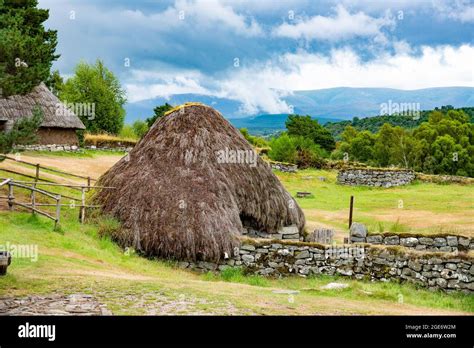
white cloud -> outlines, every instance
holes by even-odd
[[[474,86],[474,76],[471,62],[474,61],[474,46],[464,45],[459,47],[445,46],[433,47],[423,46],[418,55],[413,54],[411,48],[404,42],[399,42],[400,48],[393,54],[385,53],[373,60],[365,61],[350,48],[336,49],[325,55],[303,51],[285,54],[278,59],[246,67],[234,68],[228,72],[223,79],[211,78],[195,72],[177,72],[171,75],[162,75],[155,73],[139,72],[141,83],[127,84],[127,90],[131,101],[146,99],[158,96],[168,96],[181,93],[195,93],[232,99],[242,102],[242,114],[255,114],[260,112],[275,113],[291,112],[291,107],[281,98],[296,90],[309,90],[338,87],[377,87],[407,89],[417,89],[433,87],[464,86]],[[149,85],[143,84],[147,79],[147,75],[149,79],[160,77],[163,82]]]
[[[379,41],[386,41],[385,36],[381,31],[383,27],[391,27],[395,26],[395,22],[389,12],[386,12],[384,16],[379,18],[375,18],[367,15],[363,12],[349,13],[343,5],[337,5],[335,16],[331,17],[326,17],[319,15],[314,16],[310,18],[301,20],[294,24],[289,23],[285,23],[275,28],[272,33],[276,36],[297,39],[303,38],[307,40],[323,40],[332,41],[345,40],[357,37],[372,37]]]
[[[438,11],[438,15],[443,18],[447,18],[465,23],[466,22],[474,22],[474,6],[470,0],[456,0],[450,3],[443,1],[437,0],[432,2],[434,7]]]

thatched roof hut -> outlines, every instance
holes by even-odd
[[[219,260],[226,254],[232,255],[233,248],[237,246],[245,224],[270,234],[276,233],[284,227],[293,226],[297,233],[302,233],[305,221],[302,211],[271,170],[270,166],[257,156],[248,142],[220,113],[210,107],[194,103],[182,105],[156,121],[149,131],[127,156],[122,159],[100,178],[98,185],[113,186],[117,189],[97,191],[94,201],[101,204],[103,213],[116,217],[122,225],[120,242],[127,246],[133,245],[146,254],[175,259],[196,260]]]
[[[38,133],[39,143],[46,144],[66,144],[77,143],[77,137],[75,131],[81,129],[86,129],[81,120],[70,110],[48,89],[43,82],[26,95],[14,95],[7,97],[0,97],[0,130],[9,130],[18,119],[25,117],[31,117],[33,113],[33,109],[37,106],[41,108],[45,116]]]

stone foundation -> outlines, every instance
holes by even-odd
[[[474,271],[473,258],[464,254],[430,253],[414,251],[398,246],[379,246],[357,245],[326,246],[314,243],[285,242],[273,240],[274,241],[244,241],[242,245],[234,251],[234,255],[228,255],[228,258],[219,263],[203,262],[192,263],[188,262],[179,262],[180,267],[206,272],[211,271],[223,270],[234,267],[242,268],[245,273],[279,277],[292,274],[302,276],[325,274],[346,276],[358,279],[385,281],[409,282],[433,290],[474,292]]]
[[[408,170],[373,169],[343,169],[338,172],[337,182],[344,185],[361,186],[388,187],[406,185],[412,182],[415,178],[415,172]]]

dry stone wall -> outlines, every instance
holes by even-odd
[[[456,235],[431,235],[429,236],[406,233],[402,234],[384,233],[378,234],[368,234],[367,229],[363,224],[355,222],[351,225],[350,232],[350,243],[362,243],[397,246],[401,246],[421,251],[438,252],[454,252],[474,250],[474,241],[471,237]]]
[[[337,182],[344,185],[361,186],[388,187],[406,185],[412,182],[415,178],[415,172],[408,170],[400,170],[378,169],[367,169],[341,169],[338,173]]]
[[[385,281],[410,282],[433,290],[474,292],[474,271],[473,258],[464,254],[430,253],[409,250],[399,246],[372,246],[365,244],[355,245],[329,246],[313,243],[286,242],[273,240],[271,241],[245,242],[223,261],[218,263],[206,262],[180,262],[179,267],[203,271],[222,271],[228,268],[237,267],[241,268],[247,273],[278,277],[293,274],[305,277],[309,275],[317,275],[321,274],[346,276],[358,279]]]

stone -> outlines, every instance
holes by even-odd
[[[296,254],[295,258],[297,259],[301,259],[310,258],[311,256],[311,255],[309,251],[310,250],[303,250],[303,251],[297,254]]]
[[[331,282],[326,285],[321,287],[321,289],[326,290],[334,290],[343,289],[349,287],[349,285],[344,283]]]
[[[408,266],[409,268],[414,270],[418,272],[422,270],[422,266],[418,261],[414,260],[409,260],[408,262]]]
[[[434,239],[434,246],[439,247],[448,245],[447,244],[446,239],[444,238],[438,237]]]
[[[254,261],[255,259],[253,255],[248,254],[244,254],[243,256],[242,254],[242,261],[245,263],[250,263]]]
[[[297,234],[283,234],[282,239],[286,240],[289,239],[299,240],[299,236],[300,237],[299,233],[295,233]]]
[[[362,237],[357,237],[351,236],[351,242],[357,243],[361,242],[365,242],[366,239]]]
[[[380,235],[370,235],[366,237],[366,242],[372,244],[382,244],[383,242],[383,237]]]
[[[470,239],[469,238],[459,237],[458,242],[458,244],[466,249],[468,248],[470,243]]]
[[[446,263],[445,266],[445,268],[453,270],[456,270],[457,268],[456,264],[454,263]]]
[[[353,222],[350,228],[350,236],[352,237],[365,238],[367,235],[367,229],[365,225],[361,223]]]
[[[240,249],[243,250],[250,251],[254,251],[256,249],[255,246],[248,244],[243,244],[245,245],[241,245]]]
[[[458,243],[458,240],[456,236],[449,236],[445,239],[447,239],[447,244],[448,246],[457,247]]]
[[[442,288],[445,288],[447,284],[447,280],[446,280],[442,278],[436,278],[435,281],[436,285]]]
[[[398,236],[389,236],[384,238],[384,244],[391,245],[396,245],[400,244],[400,240]]]
[[[418,239],[413,237],[409,237],[407,238],[401,238],[400,241],[400,245],[402,245],[406,247],[413,247],[417,245],[418,243]]]
[[[354,272],[353,271],[352,269],[339,269],[338,268],[337,273],[345,276],[352,276]]]
[[[299,231],[297,226],[285,226],[287,227],[282,227],[278,232],[283,235],[283,238],[286,235],[292,235],[296,234],[299,235]]]
[[[431,238],[425,237],[421,237],[418,239],[420,244],[425,245],[432,245],[434,244],[434,240]]]

